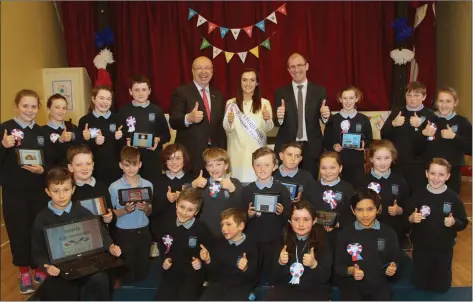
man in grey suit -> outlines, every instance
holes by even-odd
[[[213,65],[211,60],[206,57],[202,56],[195,59],[192,66],[193,81],[177,88],[173,91],[171,98],[170,119],[169,118],[170,126],[177,131],[175,142],[183,145],[188,151],[190,158],[190,173],[195,176],[199,175],[201,169],[206,176],[207,174],[202,154],[205,149],[211,147],[220,147],[226,149],[226,136],[223,126],[223,121],[225,106],[224,99],[221,93],[217,90],[209,86],[213,73]]]
[[[288,71],[292,78],[292,83],[279,89],[275,92],[274,105],[274,121],[275,125],[280,127],[276,138],[275,153],[279,153],[282,145],[293,141],[297,141],[301,143],[303,147],[303,160],[299,166],[308,171],[313,175],[314,179],[318,179],[318,163],[319,157],[323,151],[322,136],[319,120],[324,123],[330,118],[330,110],[326,103],[326,95],[325,88],[308,81],[306,75],[309,65],[305,57],[298,53],[293,53],[288,59],[287,66]]]

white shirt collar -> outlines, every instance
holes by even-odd
[[[266,187],[267,188],[271,188],[273,184],[273,178],[271,175],[270,181],[266,184],[261,184],[263,183],[259,182],[259,179],[256,179],[255,183],[257,187],[261,190],[262,190]]]
[[[301,83],[297,83],[293,81],[292,80],[292,85],[294,90],[298,91],[299,88],[297,86],[301,85],[305,86],[301,88],[303,89],[307,88],[308,80],[307,78],[305,81]]]
[[[376,172],[374,168],[372,168],[371,171],[371,175],[376,178],[379,179],[383,178],[388,179],[391,174],[391,169],[389,169],[384,173],[380,174]]]
[[[95,187],[96,183],[96,179],[92,176],[89,181],[90,182],[83,182],[77,181],[76,180],[75,185],[82,187],[85,184],[87,184],[93,187]]]
[[[176,175],[170,174],[172,173],[168,170],[166,170],[166,173],[165,173],[168,178],[172,180],[175,178],[181,179],[185,174],[182,170]]]
[[[353,119],[356,115],[357,114],[357,110],[355,110],[348,112],[343,109],[341,110],[339,111],[341,112],[339,112],[342,117],[346,119],[347,118]]]
[[[337,178],[337,179],[330,183],[325,182],[323,179],[320,179],[320,181],[322,185],[332,187],[336,185],[340,182],[340,177]]]
[[[407,111],[416,112],[420,111],[421,110],[425,107],[424,106],[422,103],[419,107],[415,108],[411,108],[406,105],[406,107]]]
[[[16,117],[15,116],[14,120],[22,129],[26,129],[24,128],[29,127],[30,129],[34,129],[33,128],[35,124],[35,120],[31,121],[29,125],[24,123],[21,121]]]
[[[443,118],[447,120],[451,120],[452,118],[456,116],[456,112],[453,112],[445,116],[440,114],[440,112],[436,111],[435,113],[439,118]]]
[[[103,114],[98,112],[95,110],[92,111],[92,112],[95,117],[98,118],[102,116],[103,117],[106,119],[108,119],[110,117],[111,113],[110,109],[109,111],[106,112],[108,113]]]
[[[138,103],[137,101],[133,100],[132,101],[132,105],[135,107],[140,107],[145,108],[149,106],[150,105],[150,101],[148,100],[144,103]]]
[[[58,128],[64,129],[65,125],[63,121],[60,125],[58,125],[56,124],[50,120],[49,120],[47,124],[50,127],[55,130],[60,129]]]
[[[440,194],[444,193],[447,189],[447,185],[444,184],[441,188],[436,189],[432,188],[428,183],[427,186],[427,190],[432,193],[435,194]]]

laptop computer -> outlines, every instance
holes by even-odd
[[[94,216],[45,227],[44,232],[50,260],[51,264],[60,269],[60,275],[67,280],[71,280],[109,269],[124,264],[123,259],[111,255],[108,251],[109,246],[104,246],[100,225],[101,223],[99,216]]]

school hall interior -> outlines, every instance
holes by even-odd
[[[46,1],[42,2],[24,1],[2,1],[0,5],[1,17],[1,123],[15,117],[14,95],[22,88],[30,88],[40,93],[43,105],[49,95],[43,83],[43,68],[63,68],[70,67],[71,58],[66,45],[69,41],[65,34],[58,9],[59,2]],[[461,98],[456,112],[472,121],[472,1],[438,1],[434,2],[412,1],[417,6],[427,4],[435,10],[435,60],[435,74],[430,87],[453,86]],[[471,230],[472,202],[471,157],[465,157],[465,165],[470,167],[469,171],[465,169],[460,196],[465,206],[470,223],[466,229],[458,234],[454,251],[452,288],[446,294],[432,294],[416,291],[409,283],[407,274],[395,287],[395,300],[472,300],[472,234]],[[13,266],[8,237],[0,209],[1,271],[0,300],[8,301],[35,300],[34,295],[20,295],[18,285],[18,270]],[[156,280],[158,276],[158,265],[154,264],[149,277],[143,282],[116,290],[114,300],[152,300],[156,289]],[[216,58],[220,60],[218,67],[227,70],[214,75],[214,80],[221,84],[233,78],[229,71],[233,67],[242,69],[243,64],[236,54],[232,60],[225,62],[225,56]],[[270,49],[263,50],[260,46],[259,59],[260,69],[275,62],[265,58],[266,54],[277,60],[277,53],[273,54]],[[197,34],[195,20],[191,24],[185,13],[180,22],[189,22],[186,34]],[[44,105],[39,112],[36,122],[41,125],[47,123],[47,113]],[[284,43],[284,37],[278,37],[278,31],[266,33],[275,43]],[[175,87],[167,87],[159,92],[159,99],[169,99],[170,91]],[[288,14],[300,12],[301,10],[289,2],[287,6]],[[277,15],[279,23],[270,26],[291,26],[284,20],[284,16]],[[103,18],[98,17],[94,23],[97,29],[104,26]],[[256,293],[258,299],[264,298],[266,288],[260,288]],[[87,70],[93,70],[92,60],[97,49],[93,49]],[[187,80],[191,72],[182,68],[175,68],[178,73],[190,73],[184,77]],[[224,86],[228,95],[233,89],[233,83]],[[396,86],[396,71],[393,70],[392,86]],[[274,94],[271,88],[266,91],[269,98]],[[194,54],[201,54],[200,42]],[[276,2],[272,5],[276,8],[285,2]],[[409,67],[398,72],[409,74]],[[100,12],[100,4],[96,4],[93,8]],[[365,111],[376,111],[376,108],[364,108]],[[82,11],[72,12],[69,15],[85,13]],[[92,79],[96,77],[95,72],[88,75]],[[192,2],[187,2],[185,7],[192,7]],[[251,54],[247,54],[249,59],[256,60]],[[269,136],[269,144],[275,141]],[[94,41],[89,41],[88,44],[94,45]],[[313,76],[318,73],[311,70]],[[388,107],[378,111],[387,111]],[[389,57],[389,49],[385,55]],[[392,46],[398,46],[395,41]],[[278,47],[272,45],[273,50]],[[268,87],[270,81],[266,79]],[[121,97],[125,95],[122,90]],[[176,79],[182,80],[183,76]],[[203,53],[209,56],[213,54]]]

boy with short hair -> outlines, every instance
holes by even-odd
[[[219,239],[214,245],[213,249],[209,251],[205,246],[201,250],[200,256],[209,275],[209,284],[203,295],[199,299],[203,301],[232,300],[241,301],[248,300],[252,287],[257,280],[257,267],[258,253],[256,245],[243,233],[246,225],[246,213],[235,208],[229,208],[220,213],[221,229],[224,238]]]
[[[312,175],[307,171],[298,167],[303,158],[303,150],[302,145],[298,142],[294,141],[283,145],[279,154],[279,157],[282,163],[273,175],[275,179],[287,186],[291,193],[291,199],[293,203],[301,200],[302,196],[313,204],[314,204],[312,191],[316,184]],[[293,199],[291,190],[295,190]]]
[[[125,122],[125,127],[124,132],[127,139],[127,145],[133,145],[133,135],[136,133],[148,133],[153,135],[153,145],[148,148],[139,148],[143,165],[139,173],[146,179],[151,180],[156,171],[159,167],[159,157],[163,145],[170,141],[170,133],[167,121],[161,108],[155,103],[151,103],[149,99],[151,92],[151,87],[150,80],[146,77],[142,75],[134,75],[130,81],[131,83],[129,93],[133,98],[132,102],[125,105],[119,111]]]
[[[192,188],[186,188],[180,194],[176,203],[176,216],[168,218],[163,228],[162,239],[159,243],[161,251],[165,251],[162,255],[164,260],[162,266],[164,270],[156,295],[157,300],[167,300],[188,301],[197,300],[200,296],[202,292],[205,275],[202,262],[199,258],[201,251],[204,247],[212,249],[212,235],[206,224],[195,218],[202,206],[202,198],[199,190]]]
[[[449,179],[451,166],[449,162],[442,158],[433,158],[430,163],[425,173],[428,180],[428,185],[414,194],[407,202],[406,214],[409,215],[409,221],[412,227],[411,240],[413,244],[413,282],[416,287],[423,290],[429,290],[435,292],[445,292],[451,287],[453,248],[458,231],[464,230],[469,225],[464,205],[457,194],[446,186],[445,182]]]
[[[109,190],[114,210],[117,217],[116,226],[114,237],[119,245],[122,247],[124,259],[129,271],[123,276],[122,281],[126,283],[141,280],[147,277],[149,271],[150,263],[149,255],[151,243],[151,237],[148,227],[149,221],[148,217],[151,213],[151,205],[145,202],[127,202],[125,206],[119,205],[118,192],[120,189],[124,189],[150,187],[153,191],[153,186],[151,182],[141,177],[138,173],[142,165],[139,150],[134,147],[126,146],[121,150],[119,167],[124,171],[123,177],[111,184]]]
[[[278,181],[273,178],[272,173],[277,169],[276,162],[276,157],[273,151],[267,147],[261,147],[252,153],[253,168],[257,177],[256,181],[249,184],[243,188],[242,201],[249,204],[247,209],[248,219],[247,229],[246,233],[256,242],[258,248],[259,256],[258,262],[259,266],[258,270],[260,276],[263,271],[270,277],[274,258],[275,248],[282,245],[282,231],[287,222],[291,200],[288,189]],[[273,196],[277,196],[277,203],[274,212],[262,212],[263,208],[257,209],[255,207],[254,201],[257,194]],[[269,279],[270,284],[273,281]]]
[[[108,274],[105,272],[101,272],[74,280],[69,281],[59,276],[60,270],[50,263],[47,245],[44,235],[44,228],[49,226],[87,217],[94,216],[88,210],[75,203],[71,202],[71,197],[74,191],[74,186],[72,174],[65,168],[61,167],[51,168],[47,175],[47,187],[45,190],[47,194],[51,199],[48,204],[38,215],[35,220],[33,228],[32,245],[32,256],[34,263],[45,270],[47,274],[42,273],[43,283],[38,292],[40,300],[59,300],[67,301],[82,300],[87,296],[94,295],[95,300],[110,300],[109,283]],[[108,233],[101,224],[102,237],[105,245],[109,247],[109,252],[114,256],[119,257],[121,253],[120,247],[114,244]]]
[[[241,198],[241,194],[243,186],[238,179],[232,178],[227,173],[229,165],[229,158],[226,150],[219,148],[210,148],[203,151],[203,156],[206,168],[210,176],[208,180],[203,177],[201,172],[199,177],[192,182],[193,186],[197,188],[202,188],[201,192],[203,200],[203,204],[199,219],[205,223],[213,234],[215,238],[222,238],[220,223],[220,213],[226,209],[233,207],[243,209]]]

